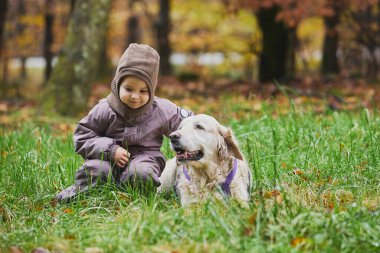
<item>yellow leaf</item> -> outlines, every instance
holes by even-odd
[[[352,203],[354,201],[354,197],[352,193],[352,192],[345,190],[337,190],[335,194],[336,199],[342,204],[345,203]]]
[[[297,247],[299,245],[304,245],[308,243],[309,239],[304,237],[297,237],[293,239],[292,238],[291,245],[293,247]]]
[[[273,191],[268,191],[263,194],[264,198],[270,198],[279,196],[281,193],[277,190],[271,190]]]
[[[248,223],[252,225],[256,223],[256,221],[257,213],[255,213],[251,215],[248,219]]]

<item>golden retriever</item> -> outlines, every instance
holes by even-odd
[[[244,158],[238,147],[236,140],[231,129],[221,125],[216,119],[208,115],[201,114],[185,118],[180,125],[177,131],[171,133],[169,137],[172,149],[176,152],[176,157],[169,160],[160,178],[161,185],[158,189],[159,192],[166,192],[173,188],[180,198],[181,206],[187,206],[191,204],[198,203],[206,199],[210,196],[214,196],[220,199],[224,197],[230,197],[237,200],[242,203],[248,203],[250,197],[251,177],[251,173],[247,162]]]

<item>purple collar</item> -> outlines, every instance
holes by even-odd
[[[230,172],[226,178],[226,180],[220,185],[223,191],[223,192],[226,196],[230,196],[231,194],[230,189],[230,185],[236,173],[237,169],[237,159],[234,159],[233,166],[232,170]],[[185,176],[188,181],[192,181],[191,180],[190,176],[185,166],[183,166],[183,172]]]

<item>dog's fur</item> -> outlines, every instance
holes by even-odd
[[[239,149],[235,138],[231,129],[223,126],[214,118],[203,114],[199,114],[184,119],[177,130],[169,136],[172,149],[177,152],[177,156],[169,160],[160,178],[161,185],[158,189],[159,192],[165,192],[174,188],[180,198],[182,206],[200,202],[212,195],[218,198],[223,198],[224,194],[220,189],[220,184],[223,183],[233,167],[234,158],[238,160],[238,167],[235,175],[230,185],[231,197],[243,203],[249,202],[249,194],[251,183],[251,174],[248,164]],[[183,171],[183,165],[187,168],[191,181],[186,178]]]

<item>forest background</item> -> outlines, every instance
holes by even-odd
[[[310,1],[279,0],[253,1],[192,0],[188,1],[150,0],[141,1],[103,0],[88,1],[16,0],[12,1],[1,1],[0,15],[1,99],[2,123],[7,123],[9,111],[22,105],[44,105],[40,113],[51,108],[63,115],[82,115],[102,97],[108,93],[115,65],[129,43],[134,42],[150,44],[158,50],[161,56],[161,75],[158,94],[166,97],[189,98],[184,101],[189,107],[196,106],[200,113],[208,108],[198,108],[195,96],[207,97],[210,102],[224,90],[227,94],[235,93],[247,98],[265,99],[279,94],[281,85],[292,89],[292,94],[305,100],[327,98],[329,108],[347,107],[368,106],[378,99],[378,88],[380,57],[380,2],[376,0],[326,0]]]

